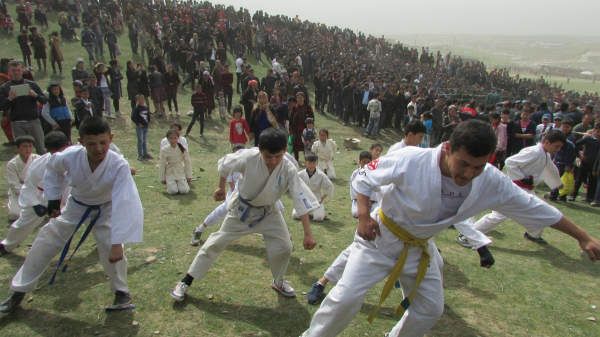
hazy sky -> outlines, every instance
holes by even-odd
[[[487,35],[553,35],[596,36],[600,35],[600,20],[596,19],[600,11],[600,0],[594,0],[453,0],[420,0],[416,1],[388,0],[373,1],[363,0],[233,0],[225,1],[213,0],[213,4],[225,3],[233,6],[237,9],[241,6],[249,9],[252,14],[259,8],[271,15],[280,14],[291,16],[299,15],[300,19],[351,29],[378,35],[470,35],[474,34]]]

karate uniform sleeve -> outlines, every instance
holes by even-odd
[[[18,170],[16,160],[10,160],[7,165],[6,172],[7,182],[11,191],[16,194],[19,194],[22,187],[22,184],[18,176]]]
[[[552,161],[548,160],[542,172],[541,178],[546,184],[549,188],[554,189],[559,187],[562,183],[560,175],[558,169]]]
[[[497,198],[496,206],[490,208],[505,215],[523,226],[528,230],[538,230],[556,224],[562,217],[562,213],[536,196],[527,193],[517,186],[507,177],[499,171],[495,172],[498,190],[493,191]]]
[[[183,154],[183,159],[185,168],[186,178],[192,178],[192,167],[190,158],[189,153],[189,151],[185,151]]]
[[[313,144],[311,148],[311,151],[316,154],[320,153],[319,152],[319,147],[318,142],[317,142],[313,143]]]
[[[514,155],[507,158],[505,162],[505,165],[507,172],[508,177],[513,180],[520,180],[526,178],[522,170],[522,167],[528,164],[532,159],[530,152],[525,148],[518,153]]]
[[[59,200],[61,197],[66,187],[65,172],[69,170],[67,159],[61,154],[54,154],[48,159],[43,179],[45,200]]]
[[[312,192],[305,182],[300,179],[297,171],[294,169],[289,171],[288,177],[289,181],[288,185],[288,189],[293,201],[294,208],[299,217],[306,214],[320,207],[319,201]]]
[[[401,182],[405,171],[401,166],[398,159],[402,156],[383,156],[367,165],[362,169],[360,169],[352,184],[356,192],[366,196],[370,196],[372,192],[376,192],[379,191],[380,187],[394,183],[401,186]]]
[[[338,148],[337,143],[333,140],[331,140],[333,153],[332,154],[334,157],[336,153]]]
[[[117,244],[138,243],[142,242],[144,216],[142,206],[136,185],[131,175],[129,166],[126,162],[120,165],[115,175],[116,177],[112,191],[111,244]]]
[[[166,180],[166,170],[167,160],[166,147],[162,147],[160,151],[159,166],[159,178],[161,182]]]
[[[226,178],[234,172],[244,173],[247,159],[248,155],[252,155],[252,151],[244,151],[240,153],[227,154],[218,161],[218,171],[221,177]]]

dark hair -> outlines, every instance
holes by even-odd
[[[590,112],[593,112],[594,108],[592,105],[587,105],[584,107],[590,110]]]
[[[510,114],[510,109],[504,109],[500,112],[503,114],[511,115]]]
[[[16,67],[16,66],[20,67],[22,66],[20,62],[16,60],[13,60],[8,63],[9,68],[10,67]]]
[[[373,98],[378,98],[380,95],[380,93],[378,92],[374,92],[373,94]]]
[[[567,117],[563,119],[561,125],[569,125],[573,127],[574,125],[574,120],[572,118],[568,117]]]
[[[568,110],[569,104],[565,102],[563,102],[560,107],[560,111],[562,112],[566,112]]]
[[[87,88],[83,88],[80,90],[80,94],[84,93],[85,92],[89,93],[89,90]]]
[[[321,132],[325,132],[328,138],[329,138],[329,133],[328,129],[323,128],[319,130],[318,133],[320,134]],[[313,123],[314,125],[314,122]]]
[[[500,120],[501,118],[500,114],[499,114],[496,112],[492,112],[492,114],[491,112],[489,116],[491,120],[492,119]]]
[[[558,142],[564,143],[562,144],[565,145],[567,141],[566,135],[558,129],[554,129],[547,132],[543,139],[543,142],[548,141],[552,144]]]
[[[593,128],[594,129],[600,129],[600,122],[596,122]]]
[[[372,160],[372,154],[368,151],[364,151],[359,154],[359,161],[363,160],[363,159],[367,158],[371,160]]]
[[[265,150],[270,153],[273,154],[286,150],[287,146],[288,138],[286,133],[278,128],[269,127],[260,134],[259,138],[259,142],[258,146],[260,151]]]
[[[35,141],[33,137],[29,135],[22,135],[24,136],[20,136],[15,139],[15,146],[18,147],[22,144],[25,143],[35,144]]]
[[[459,124],[452,133],[450,138],[451,154],[463,149],[471,156],[476,157],[482,157],[487,156],[493,153],[497,146],[497,138],[494,130],[491,124],[475,119],[471,119]]]
[[[111,130],[110,126],[107,121],[100,117],[95,116],[91,116],[83,119],[79,128],[79,134],[81,138],[87,135],[97,135],[106,134],[111,135]]]
[[[377,142],[372,144],[371,145],[369,149],[372,150],[377,147],[381,147],[383,151],[384,146],[383,148],[383,145],[380,143]]]
[[[179,138],[179,132],[175,130],[169,129],[166,134],[166,138],[168,139],[170,135],[176,134]],[[185,147],[181,144],[178,141],[177,144],[182,153],[186,152],[185,151]]]
[[[235,113],[238,112],[242,113],[243,115],[243,110],[241,105],[236,105],[233,110],[233,114],[235,117]]]
[[[318,160],[318,156],[316,154],[312,153],[305,155],[305,161],[308,162],[317,162]]]
[[[432,118],[432,114],[428,111],[423,113],[423,118],[427,120],[431,120]]]
[[[63,132],[57,131],[52,131],[46,135],[44,139],[44,143],[45,147],[48,152],[55,152],[67,146],[68,146],[69,142],[66,136]]]
[[[548,103],[546,102],[541,102],[539,105],[540,109],[545,110],[548,108]]]
[[[174,122],[170,124],[170,128],[175,127],[173,126],[177,126],[180,131],[183,129],[181,124],[176,122]]]
[[[427,131],[427,130],[426,126],[421,121],[417,120],[411,120],[405,127],[405,135],[407,135],[412,132],[414,136],[415,135],[419,133],[424,133],[424,135]]]
[[[245,144],[239,143],[235,143],[237,144],[234,144],[232,148],[233,152],[236,152],[241,149],[245,149]]]
[[[79,102],[80,100],[81,99],[75,96],[71,98],[70,101],[73,102]]]
[[[297,99],[293,96],[289,96],[287,100],[288,104],[291,103],[297,103]]]

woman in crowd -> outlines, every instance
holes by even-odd
[[[205,94],[207,102],[205,118],[211,120],[213,120],[211,116],[212,112],[215,108],[215,100],[214,102],[215,94],[215,89],[214,82],[207,70],[203,72],[202,87],[202,92]]]
[[[295,159],[299,161],[299,152],[304,152],[305,143],[302,140],[302,134],[306,126],[306,122],[305,122],[307,118],[314,118],[314,113],[312,107],[306,102],[306,98],[303,92],[299,92],[296,94],[297,104],[291,108],[290,117],[290,131],[292,134],[292,145],[294,153]]]
[[[254,138],[254,146],[258,146],[258,142],[260,134],[267,128],[272,127],[279,128],[279,125],[275,116],[271,110],[267,94],[262,91],[257,94],[258,99],[258,103],[254,105],[251,118],[249,122],[249,127],[250,133]]]
[[[110,98],[112,95],[110,83],[107,74],[105,74],[105,70],[106,66],[101,63],[97,63],[94,70],[94,74],[97,80],[98,86],[101,88],[104,101],[104,105],[105,115],[107,118],[112,119],[117,118],[112,114]]]
[[[32,53],[30,46],[30,42],[28,38],[27,31],[28,30],[21,30],[21,34],[17,38],[25,65],[26,68],[32,69],[31,57]]]
[[[61,76],[63,75],[62,68],[62,61],[65,61],[61,50],[59,34],[55,30],[50,36],[49,44],[50,46],[50,60],[52,67],[54,76],[57,74],[55,64],[59,65],[58,66],[59,72]]]
[[[138,84],[140,80],[133,61],[129,60],[127,63],[126,78],[127,76],[127,91],[131,106],[132,110],[136,105],[136,96],[141,93],[138,88]]]
[[[41,65],[43,60],[44,70],[45,72],[47,68],[47,58],[46,49],[47,47],[46,42],[43,36],[39,34],[39,31],[37,27],[31,27],[30,30],[31,34],[29,36],[29,40],[33,48],[34,54],[34,59],[36,59],[38,65],[38,69],[41,71],[42,67]]]
[[[177,93],[178,87],[181,83],[178,73],[175,70],[173,66],[170,63],[167,67],[167,72],[163,75],[165,82],[165,88],[167,96],[167,100],[169,111],[169,116],[172,116],[172,102],[175,109],[177,117],[181,115],[178,110]]]
[[[114,59],[109,62],[110,66],[107,72],[107,74],[110,80],[111,85],[110,86],[112,94],[113,105],[115,112],[115,116],[120,117],[121,115],[120,110],[120,106],[119,101],[122,96],[122,87],[121,83],[123,76],[118,67],[119,65],[118,60]]]

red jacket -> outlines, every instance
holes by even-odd
[[[195,108],[206,108],[207,104],[207,100],[205,94],[201,92],[194,92],[191,97],[191,105]]]

